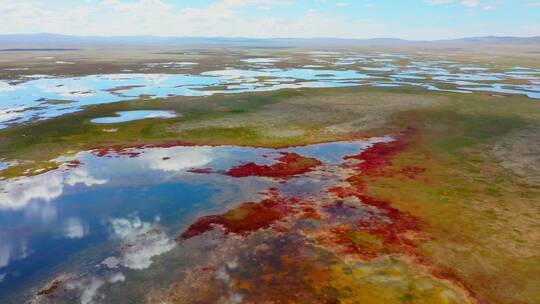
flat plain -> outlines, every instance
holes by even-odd
[[[212,47],[88,47],[59,50],[3,50],[0,59],[0,303],[333,303],[490,303],[513,304],[540,303],[540,49],[534,45],[500,45],[481,49],[466,45],[442,46],[378,47],[284,48],[218,46]]]

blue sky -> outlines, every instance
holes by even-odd
[[[0,0],[1,34],[48,32],[79,35],[150,35],[264,37],[332,37],[355,38],[391,37],[410,39],[441,39],[489,35],[540,36],[540,0],[336,0],[135,0]]]

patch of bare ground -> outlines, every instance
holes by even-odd
[[[491,150],[492,155],[498,160],[503,167],[526,180],[528,182],[540,186],[540,123],[536,123],[527,128],[510,133],[498,141]]]

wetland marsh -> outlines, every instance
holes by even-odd
[[[482,303],[518,304],[540,302],[540,159],[537,153],[540,146],[540,57],[530,53],[505,57],[503,49],[488,55],[449,50],[351,48],[321,49],[280,48],[153,49],[109,51],[111,58],[92,60],[95,50],[41,51],[9,51],[0,67],[0,303]]]

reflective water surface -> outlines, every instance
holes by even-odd
[[[400,54],[363,54],[332,52],[309,52],[302,54],[310,57],[314,64],[288,68],[274,68],[274,65],[285,62],[291,58],[283,57],[257,57],[238,60],[238,66],[195,74],[189,74],[190,67],[197,65],[197,62],[171,62],[146,64],[147,67],[158,67],[163,69],[166,73],[156,74],[143,73],[147,68],[142,68],[137,71],[130,70],[123,74],[105,74],[76,77],[64,77],[49,75],[28,75],[17,81],[0,80],[0,128],[34,119],[45,119],[77,111],[87,105],[107,103],[138,98],[142,96],[149,98],[159,98],[175,96],[204,96],[218,93],[227,94],[268,91],[293,88],[312,88],[354,86],[362,85],[390,87],[394,86],[413,85],[429,90],[468,93],[475,91],[523,95],[535,99],[539,99],[540,89],[540,70],[520,67],[504,68],[487,65],[470,65],[444,60],[417,60],[412,56]]]
[[[91,122],[101,124],[115,123],[126,122],[143,119],[154,118],[170,118],[177,117],[176,113],[172,111],[143,110],[137,110],[133,111],[122,111],[115,113],[118,115],[115,117],[105,117],[92,119]]]
[[[243,163],[271,164],[285,152],[316,158],[330,165],[342,163],[344,156],[358,153],[378,142],[390,142],[390,136],[349,142],[339,142],[288,148],[280,150],[229,146],[174,146],[109,149],[81,152],[74,156],[57,159],[62,164],[59,168],[33,176],[26,176],[0,181],[0,296],[0,302],[32,296],[29,290],[60,273],[86,274],[80,279],[74,280],[70,286],[81,291],[81,300],[85,290],[94,290],[92,295],[86,294],[91,300],[103,286],[131,280],[141,271],[151,271],[155,258],[172,250],[182,250],[174,240],[179,232],[193,221],[196,216],[220,212],[229,205],[257,199],[265,189],[276,187],[286,194],[300,191],[305,195],[319,195],[323,184],[337,181],[337,177],[326,173],[322,179],[319,173],[298,176],[287,182],[261,177],[234,178],[223,173]]]

